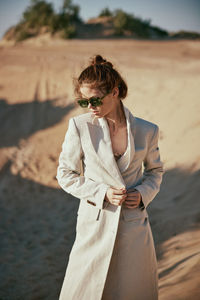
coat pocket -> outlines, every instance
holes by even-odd
[[[89,221],[98,221],[100,218],[101,213],[101,209],[98,208],[94,206],[89,203],[82,200],[81,200],[79,208],[77,213],[78,217],[78,219],[81,219],[86,222]]]

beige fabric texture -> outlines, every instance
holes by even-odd
[[[157,263],[152,233],[146,208],[159,191],[164,171],[158,147],[159,131],[158,125],[143,119],[136,117],[123,105],[127,123],[129,143],[124,164],[116,162],[113,154],[109,130],[105,118],[94,118],[91,113],[83,114],[70,119],[69,124],[62,147],[57,172],[57,180],[61,187],[67,192],[80,199],[80,203],[78,211],[76,230],[76,238],[70,254],[67,268],[60,295],[60,300],[136,300],[156,300],[158,296],[158,284]],[[109,203],[104,203],[105,194],[109,186],[116,187],[134,188],[140,191],[145,208],[128,209],[123,206],[115,206]],[[81,159],[83,163],[83,175],[81,175]]]

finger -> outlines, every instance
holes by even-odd
[[[114,195],[119,195],[126,194],[126,190],[116,189],[114,189],[113,192]]]
[[[131,204],[124,202],[124,205],[128,207],[136,207],[140,204],[137,203]]]
[[[118,201],[113,201],[112,204],[118,206],[120,205],[120,202]]]
[[[130,197],[138,197],[139,196],[138,193],[128,193],[126,194]]]
[[[135,198],[139,196],[135,194],[132,195],[128,194],[127,194],[127,197],[130,198]]]
[[[120,205],[126,200],[124,199],[113,199],[112,202],[118,205]]]
[[[113,198],[113,200],[125,200],[126,199],[126,195],[114,195]]]
[[[133,204],[139,202],[139,200],[135,199],[127,199],[126,197],[125,202],[128,204]]]
[[[125,199],[123,199],[120,201],[120,205],[122,205],[125,201]]]
[[[124,202],[124,204],[125,206],[134,207],[138,206],[138,203],[132,203],[132,204]]]
[[[129,205],[139,204],[140,201],[132,200],[128,200],[130,201],[125,200],[125,202],[128,206]]]
[[[139,205],[125,205],[126,207],[131,208],[135,208]]]
[[[141,196],[141,193],[137,190],[133,191],[127,191],[127,194],[131,196]]]
[[[126,199],[128,200],[132,200],[139,199],[141,198],[137,195],[132,196],[128,195],[127,195]]]
[[[126,201],[138,201],[139,199],[140,198],[127,197],[126,196]]]
[[[137,208],[137,206],[126,206],[126,208],[132,209]]]
[[[128,193],[136,193],[140,191],[137,190],[127,190]]]

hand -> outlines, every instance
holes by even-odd
[[[135,190],[133,190],[129,192],[127,190],[127,196],[124,202],[125,207],[130,208],[134,208],[138,207],[142,198],[142,197],[139,191]]]
[[[113,188],[109,187],[107,191],[105,196],[105,200],[109,202],[114,205],[118,206],[122,204],[125,200],[125,199],[127,196],[126,190],[125,188],[115,189],[117,188]]]

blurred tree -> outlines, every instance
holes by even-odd
[[[117,35],[123,35],[124,33],[124,31],[127,27],[128,20],[127,15],[123,10],[119,9],[118,9],[116,10],[115,10],[114,14],[114,18],[113,22],[116,36]]]
[[[173,32],[169,35],[173,38],[189,39],[200,39],[200,33],[197,32],[193,32],[185,31],[182,30],[177,32]]]
[[[54,16],[51,21],[51,32],[54,33],[57,31],[61,31],[61,35],[59,35],[63,38],[70,38],[75,36],[76,34],[76,26],[78,23],[82,23],[82,21],[79,15],[80,9],[81,8],[77,5],[73,5],[71,0],[64,0],[63,3],[60,13]]]
[[[15,28],[14,35],[17,42],[31,37],[37,35],[40,31],[42,27],[46,27],[47,31],[54,17],[54,13],[53,9],[52,4],[46,2],[42,0],[31,0],[31,2],[27,9],[25,10],[19,23]]]
[[[54,15],[52,4],[46,2],[42,0],[31,0],[31,5],[27,8],[23,14],[22,23],[26,23],[26,27],[29,28],[39,28],[42,26],[48,26],[50,23]]]
[[[107,7],[106,7],[102,9],[99,15],[99,17],[108,16],[113,16],[113,15],[109,8]]]
[[[15,31],[15,38],[17,41],[21,41],[25,39],[36,35],[42,32],[51,32],[52,35],[59,31],[62,38],[70,38],[76,36],[76,27],[78,23],[83,23],[79,15],[80,9],[79,5],[73,5],[71,0],[63,0],[63,4],[60,12],[56,14],[53,9],[52,4],[47,2],[43,0],[31,0],[29,6],[24,12],[20,23],[16,26]]]
[[[41,33],[49,32],[53,35],[58,33],[59,36],[63,38],[71,38],[76,36],[78,32],[83,32],[83,30],[88,30],[88,24],[86,27],[80,17],[80,7],[73,4],[73,0],[63,0],[61,8],[59,12],[55,13],[51,3],[47,2],[44,0],[30,0],[30,4],[24,12],[21,20],[10,32],[6,33],[9,38],[13,37],[16,41],[20,41],[30,37],[35,36]],[[149,38],[164,37],[168,36],[168,32],[157,27],[151,25],[151,19],[144,20],[120,9],[111,12],[107,6],[100,11],[99,17],[109,17],[109,21],[116,36],[132,36],[140,38]],[[185,36],[185,33],[179,33],[179,36]]]
[[[80,7],[78,5],[74,5],[72,4],[72,0],[63,0],[63,2],[61,14],[63,14],[67,16],[68,16],[69,20],[74,22],[75,21],[79,21],[77,22],[81,21],[79,14],[80,12]]]
[[[145,21],[141,19],[136,17],[132,14],[130,14],[125,12],[121,9],[117,9],[114,13],[114,17],[113,22],[116,36],[117,35],[123,36],[126,32],[128,32],[138,37],[142,37],[146,38],[150,37],[150,30],[149,32],[150,24],[150,20],[145,20]]]

